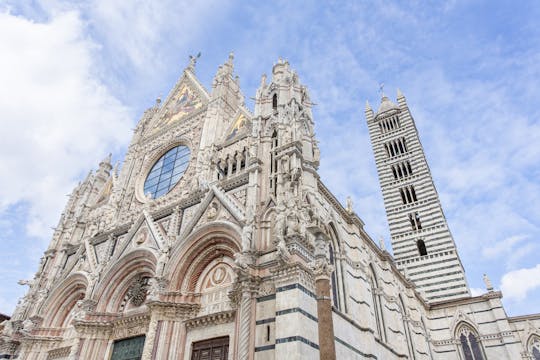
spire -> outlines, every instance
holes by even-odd
[[[404,96],[400,89],[398,87],[397,89],[397,96],[398,100],[400,98],[404,98]]]

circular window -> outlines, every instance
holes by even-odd
[[[176,146],[165,153],[153,166],[144,183],[144,194],[153,198],[157,198],[169,192],[177,183],[184,173],[188,165],[190,157],[190,151],[188,147],[184,146]]]

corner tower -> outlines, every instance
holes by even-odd
[[[378,111],[375,114],[367,102],[365,112],[376,163],[379,180],[382,190],[395,260],[399,269],[414,282],[427,301],[433,302],[469,296],[470,294],[456,246],[447,224],[413,118],[402,93],[398,90],[397,105],[392,102],[383,94]]]

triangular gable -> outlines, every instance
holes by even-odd
[[[209,95],[204,88],[190,71],[184,71],[183,75],[172,90],[160,109],[153,118],[149,128],[149,133],[154,133],[180,120],[201,110],[208,102],[210,98]]]
[[[132,248],[142,245],[147,248],[152,248],[158,250],[163,248],[165,244],[165,237],[161,230],[155,223],[147,211],[143,209],[143,212],[135,222],[127,234],[125,239],[115,256],[116,259],[120,258]]]
[[[228,143],[240,138],[246,135],[251,128],[251,116],[248,112],[241,108],[240,108],[235,115],[231,124],[227,130],[225,134],[224,142]]]
[[[214,198],[216,198],[219,205],[223,207],[232,217],[233,219],[242,224],[245,224],[245,213],[239,204],[232,198],[214,184],[212,184],[208,192],[201,202],[196,212],[187,225],[182,230],[180,238],[185,239],[201,221],[202,216],[209,211],[209,206]]]

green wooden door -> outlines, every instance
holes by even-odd
[[[114,342],[112,355],[111,360],[140,360],[142,355],[145,340],[145,336],[140,336],[126,339],[118,340]]]

